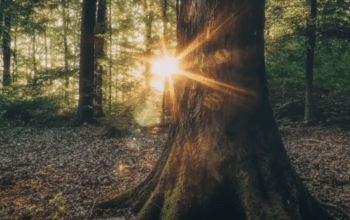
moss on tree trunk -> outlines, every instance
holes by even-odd
[[[175,107],[167,141],[164,150],[157,164],[145,181],[132,190],[112,200],[100,204],[98,208],[119,208],[131,206],[140,219],[243,219],[284,219],[324,220],[332,218],[318,202],[308,193],[291,164],[285,150],[269,103],[264,60],[264,1],[250,0],[224,0],[220,1],[189,0],[177,5],[178,27],[177,31],[179,55],[187,52],[180,64],[184,73],[174,76]]]

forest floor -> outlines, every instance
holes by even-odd
[[[20,219],[24,220],[37,219],[91,219],[93,209],[100,201],[112,198],[141,182],[151,170],[159,157],[167,135],[165,131],[155,134],[142,130],[134,124],[130,124],[131,136],[116,138],[108,138],[108,128],[104,126],[90,126],[72,127],[60,122],[58,126],[47,127],[29,126],[21,126],[10,129],[0,129],[0,219]],[[302,112],[299,116],[302,93],[297,92],[297,88],[271,90],[271,99],[285,147],[294,166],[309,190],[322,201],[332,203],[350,213],[350,125],[347,121],[350,111],[350,102],[348,98],[331,91],[316,90],[315,100],[319,122],[312,126],[306,126],[301,122]],[[112,214],[105,213],[104,219],[125,220],[134,218],[128,210],[123,210]],[[338,209],[327,209],[339,219],[346,219]]]

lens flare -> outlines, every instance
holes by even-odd
[[[152,80],[151,84],[152,88],[156,89],[158,91],[162,91],[164,90],[164,86],[163,84],[164,82],[160,80]]]
[[[177,62],[175,59],[167,58],[168,59],[159,60],[154,62],[153,65],[153,72],[158,75],[166,77],[169,77],[174,74],[177,70]]]

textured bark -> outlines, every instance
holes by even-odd
[[[182,60],[182,68],[198,76],[193,78],[205,77],[231,85],[230,89],[224,85],[214,86],[180,75],[174,76],[174,88],[176,105],[164,150],[155,168],[143,182],[135,188],[110,201],[99,204],[99,208],[118,208],[131,206],[139,219],[240,219],[327,220],[332,218],[310,193],[306,189],[291,164],[283,145],[268,98],[268,92],[264,59],[264,1],[250,0],[186,0],[177,5],[177,34],[179,55],[196,42],[203,42]]]
[[[306,85],[305,104],[304,121],[308,124],[310,124],[314,118],[313,111],[313,69],[314,55],[316,36],[316,21],[315,21],[317,10],[317,0],[311,0],[310,3],[310,18],[307,24],[308,41],[307,48],[306,69]]]
[[[100,118],[105,116],[104,111],[103,113],[102,103],[103,99],[102,86],[103,81],[102,79],[102,75],[104,71],[103,68],[104,67],[99,64],[99,59],[101,59],[104,53],[104,45],[105,37],[104,39],[105,29],[106,6],[106,0],[99,0],[98,2],[97,19],[97,25],[95,31],[95,74],[94,89],[95,93],[94,106],[93,105],[94,111],[94,115],[96,118]]]
[[[162,103],[162,113],[161,120],[160,124],[164,125],[168,125],[171,117],[172,109],[172,100],[171,98],[168,79],[165,79],[164,82],[163,100]]]
[[[11,63],[11,16],[9,13],[9,9],[6,10],[4,20],[3,39],[3,61],[4,65],[3,72],[3,85],[5,86],[9,86],[11,83],[11,75],[10,71]]]
[[[84,0],[82,7],[82,21],[81,30],[80,53],[80,62],[79,85],[79,102],[77,114],[77,118],[79,123],[84,122],[94,122],[93,117],[93,109],[92,109],[94,93],[93,89],[94,79],[94,32],[96,16],[96,0]]]

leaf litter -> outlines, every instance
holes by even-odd
[[[106,128],[102,126],[92,126],[51,128],[47,129],[27,126],[0,130],[0,219],[91,219],[95,205],[104,200],[110,199],[140,183],[152,169],[160,155],[167,135],[164,131],[155,136],[141,131],[137,128],[132,128],[132,136],[119,138],[106,138]],[[301,123],[285,116],[277,121],[284,144],[293,165],[308,189],[321,201],[335,204],[350,214],[350,137],[350,128],[336,125],[331,125],[325,120],[313,127],[308,127]],[[275,100],[290,100],[295,94],[289,96],[282,92],[276,93],[272,93],[271,97],[274,110],[277,114],[282,105]],[[129,210],[122,210],[116,215],[107,213],[104,219],[115,220],[126,220],[135,218]],[[346,108],[349,100],[341,100],[338,96],[334,98],[322,99],[323,102],[332,101],[334,106],[338,99],[339,112]],[[348,219],[337,209],[327,208],[331,214],[341,220]],[[323,103],[324,108],[328,107],[327,103]],[[287,109],[283,109],[284,115]]]

